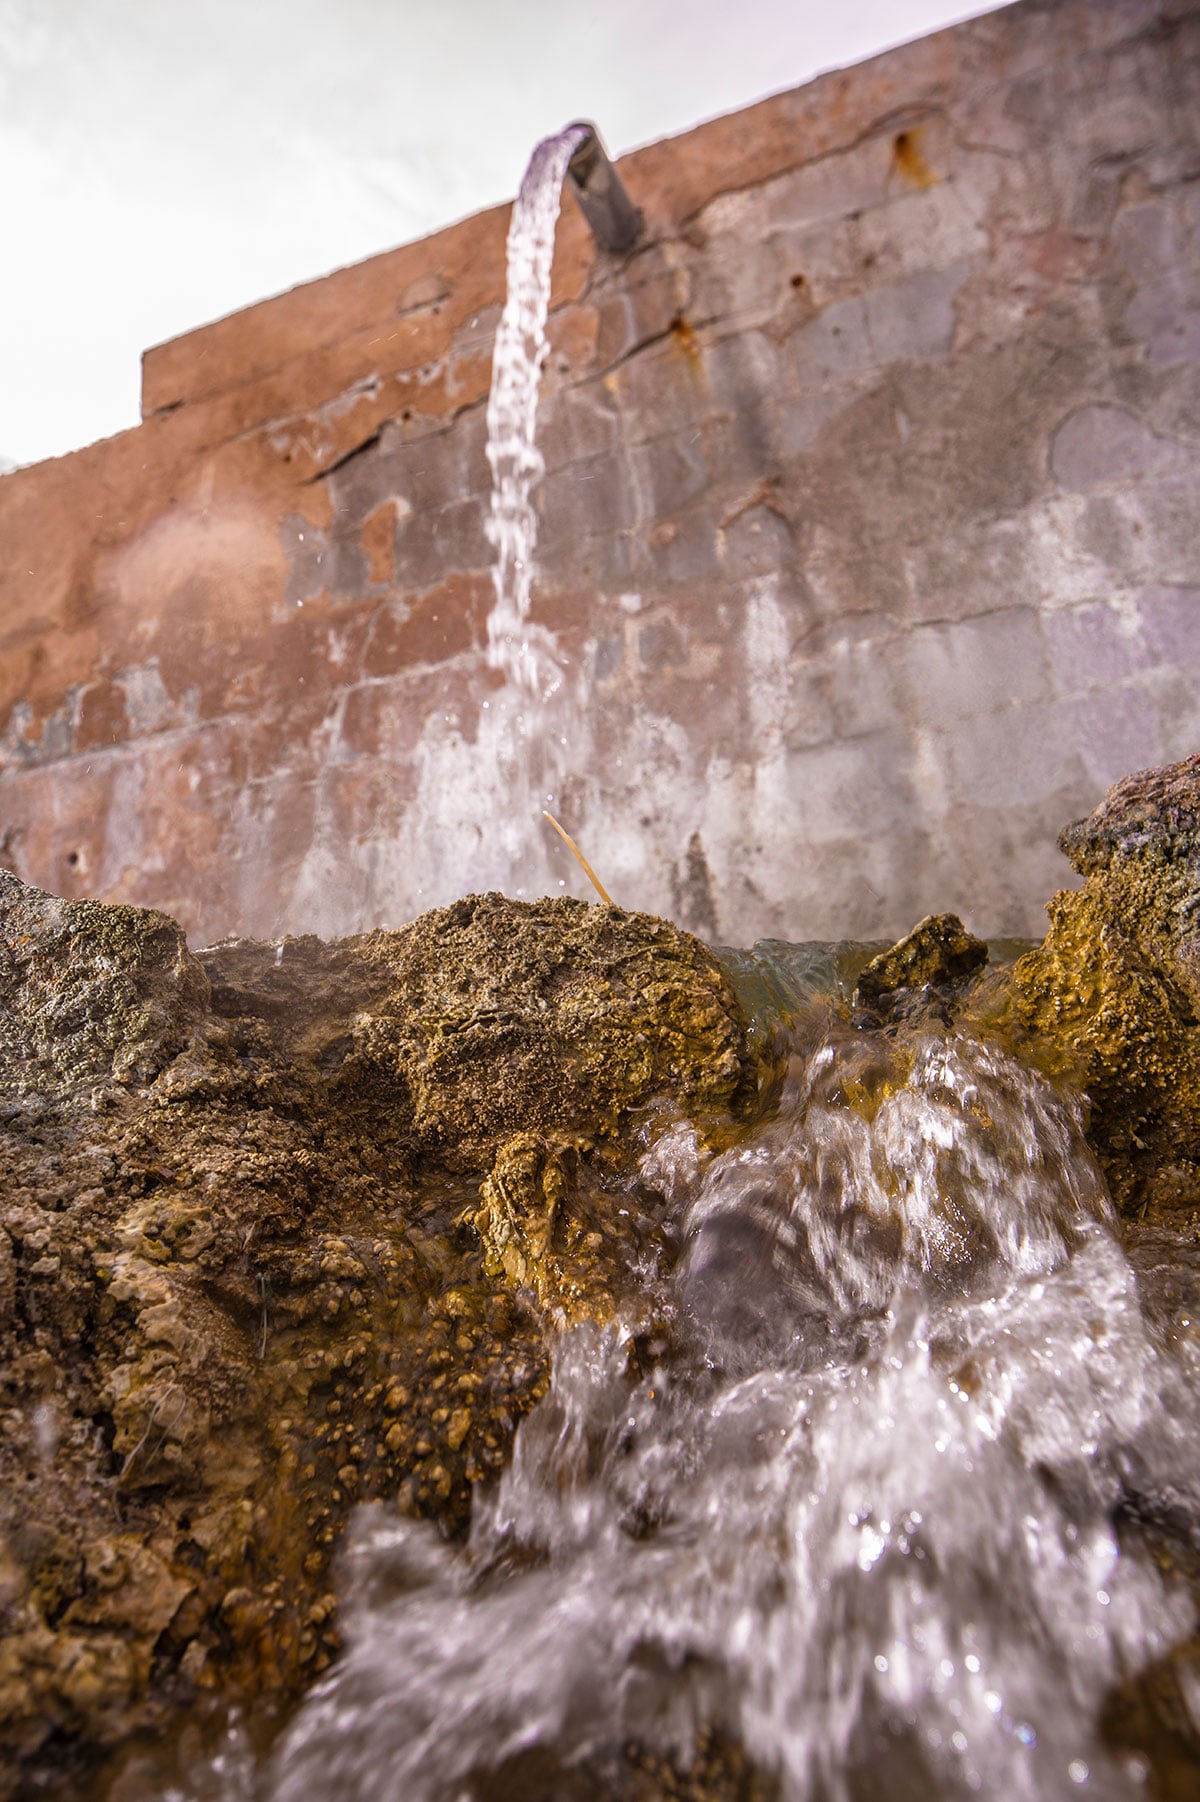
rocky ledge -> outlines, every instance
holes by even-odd
[[[172,919],[130,907],[59,901],[0,874],[0,1611],[0,1794],[42,1770],[83,1771],[105,1746],[152,1728],[201,1693],[291,1693],[327,1664],[337,1645],[328,1563],[343,1519],[356,1501],[385,1495],[455,1531],[466,1522],[471,1486],[502,1466],[517,1422],[545,1389],[548,1321],[607,1312],[660,1227],[652,1195],[630,1190],[638,1143],[665,1112],[717,1133],[756,1102],[759,1077],[739,1003],[713,954],[665,921],[563,899],[527,905],[488,894],[424,916],[408,928],[339,941],[230,942],[193,956]]]
[[[230,942],[193,955],[170,918],[130,907],[59,901],[0,874],[0,1788],[89,1783],[106,1748],[161,1729],[203,1696],[293,1696],[335,1656],[338,1640],[329,1562],[349,1510],[375,1496],[460,1532],[474,1485],[503,1468],[516,1424],[546,1387],[548,1326],[610,1311],[633,1292],[646,1255],[671,1256],[669,1210],[637,1167],[642,1149],[671,1120],[687,1119],[714,1145],[771,1102],[772,1060],[714,954],[664,920],[577,902],[472,897],[397,930],[340,941]],[[1084,886],[1053,898],[1045,943],[997,972],[952,916],[936,916],[861,973],[858,994],[833,1003],[904,1030],[929,1018],[995,1036],[1090,1097],[1090,1137],[1123,1215],[1191,1233],[1200,1217],[1200,758],[1126,780],[1061,841]]]

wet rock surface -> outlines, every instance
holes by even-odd
[[[0,1124],[4,1180],[0,1213],[0,1794],[52,1778],[64,1794],[91,1778],[97,1755],[211,1696],[288,1696],[326,1666],[338,1646],[329,1565],[342,1521],[357,1501],[384,1496],[456,1533],[468,1518],[471,1487],[503,1466],[516,1424],[546,1387],[546,1322],[605,1312],[660,1233],[651,1205],[629,1198],[626,1170],[648,1120],[679,1116],[713,1128],[754,1104],[759,1078],[738,1003],[712,954],[665,922],[567,900],[525,904],[478,896],[392,932],[346,941],[231,942],[194,957],[171,919],[135,908],[61,902],[0,875]]]
[[[1117,784],[1094,813],[1064,830],[1059,846],[1084,879],[1082,888],[1058,893],[1047,906],[1051,925],[1043,943],[1016,963],[1005,999],[1005,1017],[1027,1054],[1082,1086],[1091,1104],[1089,1133],[1118,1207],[1127,1219],[1194,1232],[1200,1196],[1200,772],[1200,753],[1169,767],[1134,774]]]
[[[929,915],[893,946],[872,958],[859,974],[855,999],[884,1017],[912,1017],[915,1013],[935,1011],[945,1019],[962,987],[988,962],[988,945],[968,932],[956,914]]]
[[[344,940],[231,941],[192,955],[173,920],[141,909],[59,901],[0,874],[0,1794],[110,1795],[105,1760],[178,1725],[231,1698],[282,1711],[339,1651],[334,1556],[353,1507],[373,1498],[460,1535],[473,1494],[506,1467],[516,1425],[547,1390],[550,1345],[561,1326],[628,1308],[649,1263],[669,1264],[677,1248],[645,1148],[673,1125],[724,1146],[776,1095],[770,1033],[748,1019],[723,968],[705,947],[664,921],[576,902],[471,897],[402,929]],[[1195,1231],[1200,1190],[1200,757],[1127,779],[1061,840],[1084,885],[1053,897],[1045,942],[998,970],[954,915],[929,917],[900,943],[842,978],[845,1102],[869,1118],[892,1082],[912,1035],[947,1028],[991,1037],[1088,1098],[1088,1133],[1137,1257],[1161,1260]],[[1192,1640],[1114,1697],[1110,1731],[1142,1747],[1159,1734],[1162,1794],[1186,1794],[1200,1753],[1182,1707],[1199,1656]],[[766,1797],[773,1786],[716,1732],[690,1771],[628,1748],[620,1794]],[[1192,1557],[1167,1521],[1126,1522],[1164,1560]],[[529,1767],[521,1793],[557,1795],[562,1773]],[[579,1766],[579,1794],[616,1793],[611,1772]],[[851,1040],[860,1013],[866,1023],[859,1069]]]

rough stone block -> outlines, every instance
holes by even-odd
[[[836,220],[879,204],[887,197],[889,184],[894,178],[894,148],[891,134],[878,133],[851,148],[802,165],[768,182],[764,188],[765,216],[768,226],[807,226],[821,221]]]
[[[1195,260],[1182,213],[1168,198],[1157,198],[1121,209],[1114,223],[1111,241],[1122,267],[1138,284],[1177,272]]]
[[[743,325],[769,320],[777,310],[784,291],[784,275],[772,241],[753,232],[743,235],[722,234],[711,238],[693,269],[686,315],[698,322],[736,322]]]
[[[722,573],[718,555],[716,526],[710,512],[703,508],[688,511],[672,519],[641,530],[634,535],[634,574],[640,582],[686,585],[716,581]]]
[[[781,297],[791,293],[797,306],[822,308],[858,294],[871,278],[871,270],[865,267],[856,223],[850,219],[776,228],[769,239],[779,268]]]
[[[882,366],[901,360],[924,361],[941,359],[950,352],[956,329],[955,298],[970,272],[970,266],[961,264],[946,268],[932,269],[869,291],[865,298],[867,335],[877,361]]]
[[[539,404],[536,434],[536,445],[550,474],[566,466],[603,453],[615,453],[621,448],[621,420],[614,397],[602,379],[592,379],[578,384],[561,387],[552,398],[543,398]]]
[[[1043,618],[1043,629],[1056,688],[1062,695],[1072,695],[1094,688],[1106,688],[1135,672],[1143,663],[1142,644],[1138,618],[1131,605],[1119,606],[1106,601],[1093,601],[1077,607],[1049,612]]]
[[[698,424],[708,411],[708,394],[699,354],[690,344],[670,333],[664,340],[632,355],[614,371],[611,378],[622,418],[624,436],[628,443],[635,444]]]
[[[776,572],[788,566],[795,559],[796,549],[794,535],[789,523],[768,505],[761,504],[739,510],[728,522],[719,526],[717,540],[718,554],[726,574],[734,580]]]
[[[1077,738],[1076,726],[1067,709],[1057,704],[1043,703],[957,720],[940,733],[952,798],[965,808],[1022,807],[1059,794],[1088,792],[1091,787]]]
[[[710,408],[730,415],[745,410],[749,401],[776,393],[781,377],[781,359],[775,340],[764,331],[747,330],[709,338],[703,345],[701,375]]]
[[[1158,285],[1139,289],[1126,313],[1126,323],[1131,332],[1145,340],[1149,362],[1158,366],[1200,363],[1200,280],[1193,278],[1173,277]]]
[[[1137,611],[1147,661],[1200,674],[1200,585],[1192,587],[1168,587],[1147,589],[1138,596]],[[1200,740],[1200,717],[1196,722],[1196,736]]]
[[[638,658],[642,669],[653,672],[685,665],[688,659],[687,642],[671,616],[659,616],[640,625],[637,634]]]
[[[696,428],[651,440],[629,450],[628,461],[631,477],[639,498],[641,521],[651,520],[680,511],[697,500],[709,487],[710,477],[705,454],[705,438],[702,429]]]
[[[1159,762],[1163,755],[1158,732],[1158,716],[1152,695],[1138,683],[1115,685],[1102,695],[1083,697],[1074,703],[1064,717],[1070,726],[1089,781],[1100,793],[1134,769]]]
[[[618,453],[605,453],[563,466],[546,476],[536,492],[535,504],[539,520],[538,556],[557,565],[567,561],[588,534],[613,533],[631,529],[646,516],[638,490],[638,473],[628,458]]]
[[[915,802],[912,744],[904,734],[883,733],[844,743],[832,743],[794,752],[786,758],[786,781],[793,808],[789,826],[792,834],[802,842],[824,842],[892,834],[902,822],[912,818]]]
[[[876,370],[878,361],[868,324],[866,303],[860,296],[828,306],[813,319],[789,335],[787,342],[791,379],[800,391],[840,384]]]
[[[958,623],[914,628],[895,645],[896,666],[909,717],[931,725],[992,713],[1003,707],[1027,707],[1049,693],[1039,618],[1030,608],[1001,610]]]
[[[1185,447],[1171,440],[1160,437],[1141,419],[1124,407],[1102,404],[1086,404],[1073,409],[1055,430],[1051,445],[1050,465],[1056,480],[1066,489],[1085,490],[1105,483],[1137,481],[1146,476],[1169,470],[1187,459]]]
[[[916,193],[903,194],[863,214],[857,225],[859,252],[873,285],[895,281],[931,270],[943,270],[985,255],[990,244],[980,219],[980,208],[951,180]]]
[[[397,582],[402,588],[420,590],[430,587],[457,571],[470,571],[489,568],[495,556],[485,534],[486,506],[482,498],[455,502],[443,507],[430,507],[413,513],[398,523],[395,568]]]
[[[837,737],[848,739],[875,733],[887,733],[915,723],[911,709],[905,709],[899,690],[895,665],[897,647],[895,641],[872,637],[856,641],[844,638],[834,644],[823,659],[825,685]]]

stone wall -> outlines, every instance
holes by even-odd
[[[624,158],[621,175],[648,220],[645,239],[620,262],[597,254],[569,199],[561,222],[539,439],[546,461],[535,610],[572,660],[560,725],[569,771],[557,803],[616,897],[722,938],[891,935],[931,908],[957,908],[978,932],[1038,933],[1042,900],[1068,876],[1054,836],[1127,770],[1185,756],[1200,734],[1200,0],[1027,0]],[[142,426],[85,452],[0,478],[0,860],[50,890],[163,905],[201,942],[225,932],[341,931],[403,918],[458,891],[539,883],[509,828],[513,789],[492,725],[503,698],[482,654],[490,589],[484,415],[508,212],[503,208],[238,314],[146,355]],[[587,893],[565,852],[547,882]]]

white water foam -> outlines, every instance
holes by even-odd
[[[1123,1514],[1169,1512],[1196,1530],[1197,1341],[1123,1253],[1074,1108],[1000,1053],[940,1032],[917,1040],[905,1071],[879,1036],[833,1026],[797,1047],[779,1116],[705,1168],[687,1129],[676,1128],[648,1152],[641,1175],[679,1215],[687,1248],[656,1301],[674,1323],[674,1349],[648,1378],[630,1375],[626,1328],[580,1327],[558,1342],[551,1391],[520,1429],[508,1474],[477,1506],[467,1550],[446,1548],[431,1527],[365,1509],[346,1557],[348,1651],[302,1708],[269,1779],[272,1802],[468,1802],[468,1798],[621,1795],[629,1741],[686,1767],[705,1728],[740,1741],[787,1802],[891,1802],[976,1796],[1047,1802],[1077,1793],[1114,1800],[1143,1794],[1144,1763],[1107,1745],[1100,1727],[1106,1695],[1189,1632],[1192,1604],[1118,1528]]]

